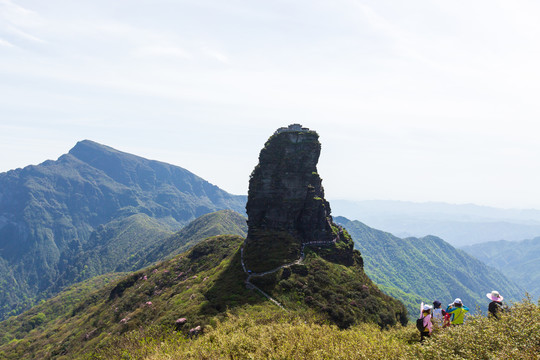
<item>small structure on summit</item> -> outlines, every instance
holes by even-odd
[[[264,257],[274,256],[273,266],[299,257],[302,245],[307,243],[330,244],[338,239],[341,229],[332,222],[330,204],[324,199],[324,189],[316,167],[320,155],[321,147],[318,134],[314,131],[293,123],[286,128],[280,128],[267,141],[259,156],[259,163],[251,173],[246,209],[248,216],[248,234],[246,240],[246,249],[248,268],[258,271],[269,269],[262,265]],[[352,241],[349,247],[352,252]]]
[[[274,134],[277,134],[285,132],[289,132],[304,131],[304,132],[311,131],[309,130],[311,129],[302,127],[302,125],[298,124],[292,124],[287,127],[282,127],[276,130]]]

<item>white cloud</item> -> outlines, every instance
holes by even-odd
[[[9,42],[5,40],[0,38],[0,46],[11,47],[15,47],[14,45]]]

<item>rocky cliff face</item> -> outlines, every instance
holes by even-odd
[[[269,256],[276,255],[272,265],[278,265],[281,259],[287,261],[297,258],[301,251],[302,244],[316,242],[325,243],[332,247],[337,241],[347,242],[347,249],[352,255],[352,242],[348,243],[340,228],[333,224],[329,204],[324,198],[324,190],[316,167],[321,149],[317,133],[297,125],[292,125],[287,128],[282,128],[269,138],[259,156],[259,161],[250,178],[248,200],[246,208],[248,216],[248,236],[246,242],[246,253],[251,260],[251,266],[256,268]]]
[[[274,134],[268,141],[260,153],[258,166],[254,169],[250,180],[248,202],[246,207],[249,218],[250,236],[255,229],[276,230],[284,230],[300,238],[302,242],[317,241],[332,241],[334,237],[330,223],[330,208],[328,203],[324,198],[324,192],[321,179],[318,174],[316,166],[319,158],[321,146],[318,140],[318,135],[315,131],[303,130],[299,131],[288,131]]]
[[[248,235],[241,251],[242,267],[249,273],[248,282],[287,307],[302,305],[312,309],[339,326],[344,328],[356,323],[368,321],[379,323],[381,327],[399,322],[407,324],[407,313],[403,304],[382,293],[364,272],[361,253],[353,248],[354,244],[346,230],[336,225],[332,220],[329,203],[324,199],[324,190],[316,167],[321,149],[317,133],[296,124],[281,129],[271,136],[260,153],[259,161],[250,178],[248,200],[246,208],[248,216]]]

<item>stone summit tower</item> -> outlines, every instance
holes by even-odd
[[[278,129],[267,141],[259,156],[259,163],[251,174],[249,185],[248,200],[246,208],[248,216],[248,233],[246,241],[246,251],[249,266],[258,271],[269,270],[262,263],[269,262],[268,267],[298,258],[303,244],[315,242],[329,244],[339,239],[340,229],[332,223],[329,204],[324,198],[323,183],[316,170],[321,148],[317,133],[298,124],[294,124],[284,128]]]

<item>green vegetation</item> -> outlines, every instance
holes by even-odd
[[[384,359],[511,358],[534,359],[539,350],[540,314],[538,306],[527,300],[515,306],[498,321],[479,316],[471,317],[465,326],[436,332],[423,346],[418,345],[418,333],[412,325],[403,327],[407,320],[407,312],[401,303],[382,293],[363,272],[358,252],[353,252],[352,265],[346,266],[339,261],[332,261],[332,254],[350,254],[352,241],[345,231],[342,238],[334,247],[306,247],[304,262],[262,277],[252,278],[254,282],[286,307],[283,311],[255,291],[246,289],[245,276],[240,263],[240,249],[244,239],[237,236],[218,236],[199,242],[189,251],[164,262],[127,275],[95,278],[72,287],[53,299],[43,302],[29,311],[0,323],[0,359],[168,359],[238,359],[251,358],[274,359]],[[199,326],[201,335],[190,335],[190,330]]]
[[[137,270],[156,262],[171,258],[187,250],[202,240],[214,236],[227,234],[245,237],[247,233],[247,227],[246,218],[234,211],[230,210],[222,210],[208,214],[203,215],[193,221],[184,228],[175,234],[160,242],[156,242],[148,248],[143,248],[135,254],[130,257],[122,264],[118,266],[117,270],[123,271],[128,270]]]
[[[301,245],[300,241],[285,231],[252,230],[254,240],[249,242],[244,250],[244,259],[247,269],[257,272],[262,272],[270,270],[282,265],[293,262],[300,257]]]
[[[116,338],[107,346],[83,357],[85,359],[144,359],[148,360],[185,359],[285,359],[289,360],[348,359],[405,359],[465,360],[474,359],[517,359],[530,360],[537,359],[540,352],[540,307],[526,300],[513,306],[511,312],[504,314],[499,321],[480,316],[471,317],[463,326],[446,329],[435,329],[433,336],[420,345],[418,332],[413,325],[405,327],[397,326],[383,331],[374,324],[360,324],[341,330],[335,326],[322,322],[311,314],[288,312],[251,307],[235,314],[229,313],[227,317],[206,328],[204,335],[191,339],[176,333],[164,334],[157,329],[136,330]]]
[[[167,237],[171,236],[172,232],[164,229],[163,224],[145,214],[136,214],[122,219],[114,220],[104,225],[100,225],[92,234],[90,240],[91,246],[79,247],[65,252],[64,257],[70,260],[60,264],[58,269],[62,272],[53,289],[53,294],[67,285],[82,281],[95,276],[117,270],[118,264],[134,256],[137,251],[147,251],[155,244],[160,244]]]
[[[247,289],[240,259],[240,247],[245,241],[239,236],[225,235],[207,239],[198,243],[189,251],[159,264],[131,274],[100,287],[86,282],[34,308],[30,311],[3,322],[0,327],[0,352],[6,359],[18,359],[22,357],[33,359],[66,358],[113,348],[116,341],[134,336],[143,329],[159,339],[168,338],[175,332],[185,337],[191,329],[201,325],[203,331],[215,327],[229,316],[239,316],[243,313],[256,314],[280,309],[255,291]],[[316,319],[317,324],[335,324],[342,329],[366,321],[375,324],[379,328],[407,321],[406,311],[402,304],[379,291],[363,272],[358,262],[349,267],[323,259],[328,249],[306,249],[306,262],[257,279],[257,284],[285,306],[286,312],[310,319]]]
[[[459,296],[472,311],[479,305],[486,312],[488,303],[485,294],[495,289],[499,291],[509,300],[519,300],[526,293],[495,269],[491,268],[460,250],[456,249],[441,239],[433,236],[427,236],[420,239],[414,238],[400,239],[388,233],[373,229],[357,221],[350,221],[339,216],[335,221],[347,227],[354,240],[355,246],[362,254],[364,261],[364,268],[369,277],[388,294],[400,300],[406,304],[410,314],[416,315],[421,301],[431,303],[437,299],[446,305]]]
[[[0,323],[0,345],[4,345],[10,343],[12,346],[19,343],[21,339],[27,338],[32,333],[32,337],[37,335],[42,331],[52,331],[56,328],[56,324],[64,322],[58,322],[58,318],[64,316],[69,316],[80,303],[82,299],[86,298],[96,291],[104,286],[125,276],[125,274],[117,273],[104,275],[73,285],[53,298],[46,301],[44,300],[30,310],[16,317],[13,317]],[[39,346],[50,346],[46,343],[40,343]]]
[[[266,300],[244,286],[245,275],[241,268],[238,250],[244,239],[236,236],[219,236],[203,241],[192,248],[189,252],[157,265],[129,275],[120,280],[98,288],[87,282],[18,316],[4,321],[0,327],[0,348],[8,359],[28,358],[37,359],[57,358],[64,354],[82,353],[105,345],[116,336],[140,328],[153,326],[166,329],[176,329],[185,334],[190,328],[200,325],[204,326],[216,321],[227,309],[247,304],[255,304]],[[40,311],[46,315],[42,325],[37,330],[24,324],[32,323]],[[181,324],[175,323],[178,318],[187,318],[186,322]]]
[[[369,279],[358,264],[347,266],[325,260],[317,254],[319,249],[306,249],[306,257],[302,265],[296,265],[264,277],[252,279],[252,282],[277,299],[288,309],[307,311],[308,308],[318,313],[320,318],[328,320],[341,328],[346,328],[354,324],[365,322],[375,323],[382,327],[390,326],[399,323],[407,324],[407,312],[404,306],[394,299],[382,293]]]
[[[540,296],[540,236],[534,239],[519,241],[499,241],[489,242],[463,247],[464,251],[480,260],[504,273],[506,277],[514,281],[529,292],[528,293],[537,300]]]
[[[148,248],[201,215],[222,209],[232,209],[243,213],[246,197],[229,194],[182,168],[124,153],[90,141],[83,141],[56,161],[48,161],[36,166],[30,166],[0,174],[0,274],[0,320],[30,307],[41,299],[50,297],[74,282],[111,271],[138,252],[145,252]]]

